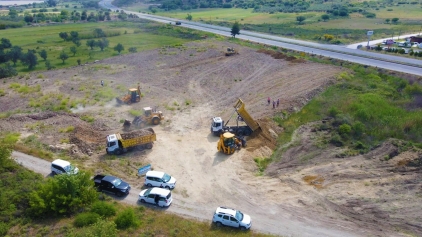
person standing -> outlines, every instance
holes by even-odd
[[[105,81],[101,80],[101,86],[104,86],[104,82]]]
[[[271,101],[270,97],[269,96],[267,100],[268,104],[269,106]]]
[[[276,102],[274,100],[273,102],[273,110],[275,107]]]
[[[278,98],[277,101],[277,107],[279,107],[280,100]]]

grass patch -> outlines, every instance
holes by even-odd
[[[68,127],[60,129],[59,132],[64,133],[68,133],[74,131],[74,127],[72,126],[68,126]]]
[[[89,123],[93,123],[95,120],[96,119],[92,116],[86,115],[84,115],[80,117],[81,119],[82,120]]]
[[[254,158],[255,163],[257,164],[258,170],[258,175],[263,175],[263,173],[271,161],[271,159],[269,158]]]
[[[142,115],[142,111],[138,110],[131,109],[129,112],[132,116],[138,116]]]
[[[294,131],[300,126],[309,122],[321,120],[328,117],[332,119],[325,126],[329,126],[331,131],[328,139],[331,144],[338,146],[345,146],[351,149],[342,155],[347,156],[365,152],[389,138],[401,139],[418,144],[422,139],[422,112],[419,105],[419,109],[408,109],[410,105],[414,104],[415,96],[422,95],[421,86],[415,83],[409,84],[406,80],[380,73],[374,70],[358,66],[353,66],[354,74],[342,75],[337,84],[330,87],[320,95],[316,97],[299,112],[288,115],[288,119],[274,119],[278,124],[284,128],[284,132],[279,136],[279,143],[284,144],[290,141]],[[281,157],[279,150],[273,158],[277,159]],[[320,129],[327,130],[321,125]],[[305,161],[310,157],[303,157]]]

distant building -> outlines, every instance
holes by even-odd
[[[420,36],[411,36],[410,38],[410,42],[413,43],[413,42],[422,43],[422,36],[418,35]]]

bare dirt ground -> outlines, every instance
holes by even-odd
[[[97,63],[68,69],[42,72],[43,76],[32,75],[28,78],[15,78],[0,85],[8,93],[0,98],[0,111],[33,110],[27,103],[31,95],[23,95],[8,88],[12,81],[31,86],[40,85],[42,93],[59,93],[71,99],[83,98],[100,88],[100,81],[117,92],[140,83],[143,96],[140,103],[129,105],[117,106],[114,101],[104,103],[100,102],[75,109],[73,114],[49,112],[14,115],[0,121],[0,130],[20,132],[23,137],[35,134],[39,140],[49,145],[52,151],[64,150],[79,167],[96,173],[103,172],[114,174],[127,180],[133,187],[132,193],[123,201],[135,205],[138,192],[142,189],[143,178],[136,176],[137,168],[150,163],[155,170],[162,170],[174,176],[178,181],[173,193],[175,203],[166,211],[210,221],[215,207],[223,205],[239,209],[251,215],[254,230],[288,236],[422,236],[421,217],[421,172],[406,165],[415,161],[422,156],[419,151],[403,153],[396,152],[394,157],[387,161],[383,158],[397,149],[396,141],[391,141],[363,156],[336,158],[340,151],[336,148],[316,146],[318,133],[313,130],[312,123],[298,130],[294,140],[283,154],[282,160],[269,166],[264,176],[257,176],[257,167],[252,158],[270,156],[276,147],[276,136],[283,131],[267,118],[281,111],[294,111],[299,109],[331,83],[343,68],[308,62],[279,54],[271,55],[265,50],[258,51],[233,45],[240,51],[239,55],[225,57],[223,51],[229,44],[211,40],[206,40],[175,48],[165,48],[107,59]],[[153,150],[130,152],[117,158],[105,154],[105,135],[122,131],[122,119],[133,119],[128,110],[140,110],[146,106],[152,106],[162,110],[166,118],[163,123],[154,127],[157,137]],[[248,147],[230,156],[218,153],[216,147],[218,139],[209,133],[210,118],[214,116],[229,117],[238,98],[243,100],[249,113],[261,123],[262,131],[248,140]],[[280,100],[280,106],[274,109],[266,104],[267,97]],[[96,118],[92,123],[81,120],[83,115]],[[76,129],[70,132],[62,131],[71,125]],[[62,145],[59,141],[67,141],[69,145]]]

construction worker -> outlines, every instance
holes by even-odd
[[[104,86],[104,82],[105,81],[101,80],[101,86]]]
[[[269,96],[267,100],[268,104],[269,106],[271,101],[270,97]]]

